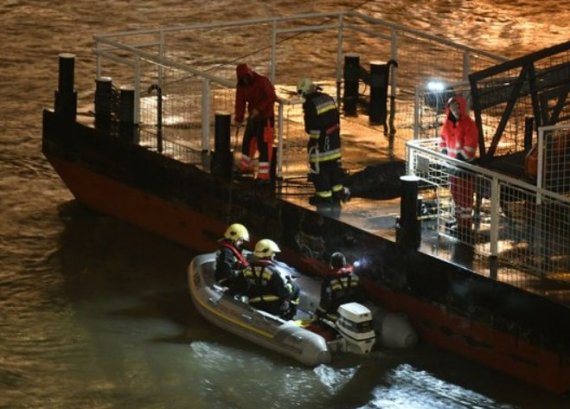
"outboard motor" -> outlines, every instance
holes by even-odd
[[[338,309],[339,317],[335,324],[338,331],[344,340],[346,351],[358,354],[365,354],[370,353],[375,342],[376,337],[372,323],[372,313],[368,308],[361,304],[354,302],[341,305]]]

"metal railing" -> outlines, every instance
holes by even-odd
[[[398,129],[396,152],[402,152],[405,141],[413,137],[413,115],[408,106],[413,106],[415,87],[433,77],[457,82],[465,79],[471,71],[503,61],[502,57],[396,24],[351,11],[334,13],[315,13],[284,17],[261,18],[101,34],[94,35],[98,78],[108,76],[117,84],[133,86],[135,93],[135,121],[141,129],[141,138],[150,148],[160,126],[165,147],[180,145],[176,152],[167,149],[163,152],[182,160],[192,160],[177,155],[183,152],[209,152],[211,145],[215,112],[232,112],[235,93],[235,63],[246,61],[260,73],[268,75],[276,86],[280,98],[277,110],[277,176],[294,163],[289,158],[297,155],[301,146],[293,146],[294,136],[303,132],[299,100],[290,97],[298,80],[286,67],[295,65],[295,72],[302,72],[321,83],[330,84],[331,94],[341,98],[343,75],[343,57],[347,52],[360,54],[362,61],[397,60],[405,76],[395,69],[390,79],[390,97],[396,100],[394,107],[395,122]],[[162,92],[162,123],[158,124],[156,97],[148,93],[152,86]],[[235,37],[237,27],[248,29],[239,31],[255,39],[258,48],[251,52],[251,41],[243,41]],[[370,127],[372,132],[378,132],[377,128]]]
[[[431,210],[430,214],[436,221],[438,233],[473,247],[476,253],[487,256],[496,257],[500,265],[513,266],[540,276],[554,277],[570,269],[570,198],[561,194],[535,186],[515,178],[451,158],[439,153],[439,138],[408,141],[408,173],[418,176],[424,183],[422,195],[425,203]],[[454,205],[450,189],[450,180],[454,177],[460,177],[473,183],[473,223],[469,232],[454,230]],[[541,131],[554,131],[549,128]]]

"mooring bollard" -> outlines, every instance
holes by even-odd
[[[134,109],[135,97],[135,93],[133,87],[121,86],[119,93],[119,135],[121,139],[131,143],[138,143],[138,130],[137,125],[134,120],[135,108]]]
[[[58,89],[55,92],[54,112],[71,121],[75,121],[77,113],[77,93],[74,88],[74,69],[75,55],[68,53],[61,53],[59,56],[59,68]]]
[[[215,142],[213,155],[213,159],[211,165],[211,173],[220,176],[230,180],[232,175],[233,157],[231,150],[231,114],[224,112],[217,112],[215,115]]]
[[[403,246],[418,249],[421,241],[421,224],[418,218],[418,202],[417,195],[419,178],[412,175],[400,176],[402,188],[400,207],[400,213],[399,226],[397,226],[396,237],[397,243]]]
[[[109,134],[111,130],[112,116],[112,111],[114,95],[112,80],[110,77],[101,77],[96,80],[95,103],[95,128],[107,134]]]
[[[359,55],[350,53],[345,55],[344,62],[344,84],[343,107],[344,114],[348,116],[357,116],[357,111],[359,80],[360,60]]]
[[[370,92],[369,115],[369,122],[374,125],[385,124],[387,117],[387,99],[388,79],[389,75],[388,70],[388,65],[385,63],[377,61],[372,61],[370,64]]]

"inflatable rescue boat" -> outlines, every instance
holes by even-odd
[[[302,274],[284,263],[276,262],[281,275],[295,281],[301,290],[299,303],[296,316],[290,321],[251,307],[242,296],[229,296],[215,281],[214,274],[216,252],[196,256],[191,262],[188,269],[188,282],[192,299],[199,312],[209,321],[221,328],[261,346],[290,357],[308,366],[313,366],[331,362],[333,353],[346,352],[365,354],[371,352],[379,333],[382,345],[405,348],[412,346],[416,343],[417,336],[404,316],[382,312],[375,306],[370,307],[375,310],[376,320],[368,306],[353,302],[341,305],[338,311],[339,319],[326,330],[320,325],[314,325],[314,314],[318,306],[320,294],[320,279]]]

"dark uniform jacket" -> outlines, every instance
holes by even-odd
[[[340,115],[336,104],[333,98],[327,94],[317,91],[307,95],[303,104],[305,131],[309,136],[308,149],[310,153],[309,158],[309,162],[313,163],[337,160],[341,158],[340,140]],[[318,154],[315,149],[318,148]]]
[[[337,318],[337,310],[340,305],[350,302],[358,302],[362,300],[362,295],[358,276],[353,273],[352,266],[347,266],[334,270],[324,278],[321,288],[321,294],[320,303],[316,314],[321,317],[326,317],[333,320]]]
[[[249,299],[249,303],[256,308],[266,311],[272,314],[281,316],[289,310],[290,306],[289,304],[291,293],[284,280],[271,260],[261,259],[254,259],[247,268],[243,270],[241,278],[246,284],[246,288],[245,292]]]

